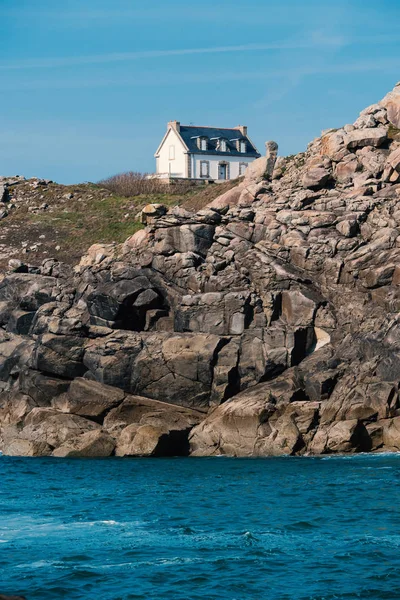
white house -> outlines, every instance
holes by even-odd
[[[251,162],[260,156],[256,148],[247,135],[247,127],[241,126],[232,129],[181,125],[178,121],[170,121],[168,125],[167,131],[155,154],[156,162],[156,173],[158,177],[211,180],[216,181],[234,179],[244,174],[247,167]]]

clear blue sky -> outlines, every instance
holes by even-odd
[[[18,174],[51,178],[64,183],[91,181],[125,170],[154,171],[153,155],[164,132],[167,120],[175,119],[187,124],[224,126],[248,125],[250,136],[263,153],[266,139],[278,140],[281,155],[299,152],[323,129],[352,122],[363,107],[380,99],[400,78],[400,0],[203,0],[196,2],[185,0],[28,0],[0,0],[0,175]]]

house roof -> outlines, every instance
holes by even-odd
[[[179,133],[190,153],[203,154],[212,154],[230,156],[253,157],[259,157],[260,155],[248,136],[244,136],[239,129],[234,129],[194,126],[181,125]],[[208,150],[202,151],[198,148],[197,141],[198,137],[204,137],[208,138]],[[247,146],[247,152],[243,153],[237,150],[235,141],[238,140],[246,140]],[[218,139],[226,139],[229,152],[221,152],[217,147]]]

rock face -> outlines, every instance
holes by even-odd
[[[400,449],[400,322],[400,146],[397,117],[399,86],[381,102],[364,110],[354,124],[326,131],[297,156],[276,159],[277,144],[269,143],[268,155],[253,163],[240,184],[197,213],[151,205],[145,209],[145,227],[119,247],[93,246],[74,270],[51,259],[32,269],[18,263],[0,282],[0,446],[5,455],[78,456],[252,455],[311,454]]]

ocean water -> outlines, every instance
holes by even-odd
[[[373,600],[400,599],[400,455],[361,455],[350,457],[243,459],[216,458],[202,459],[68,459],[0,457],[0,593],[21,593],[31,600],[83,599],[110,600],[147,599],[198,600],[337,600],[352,599]]]

